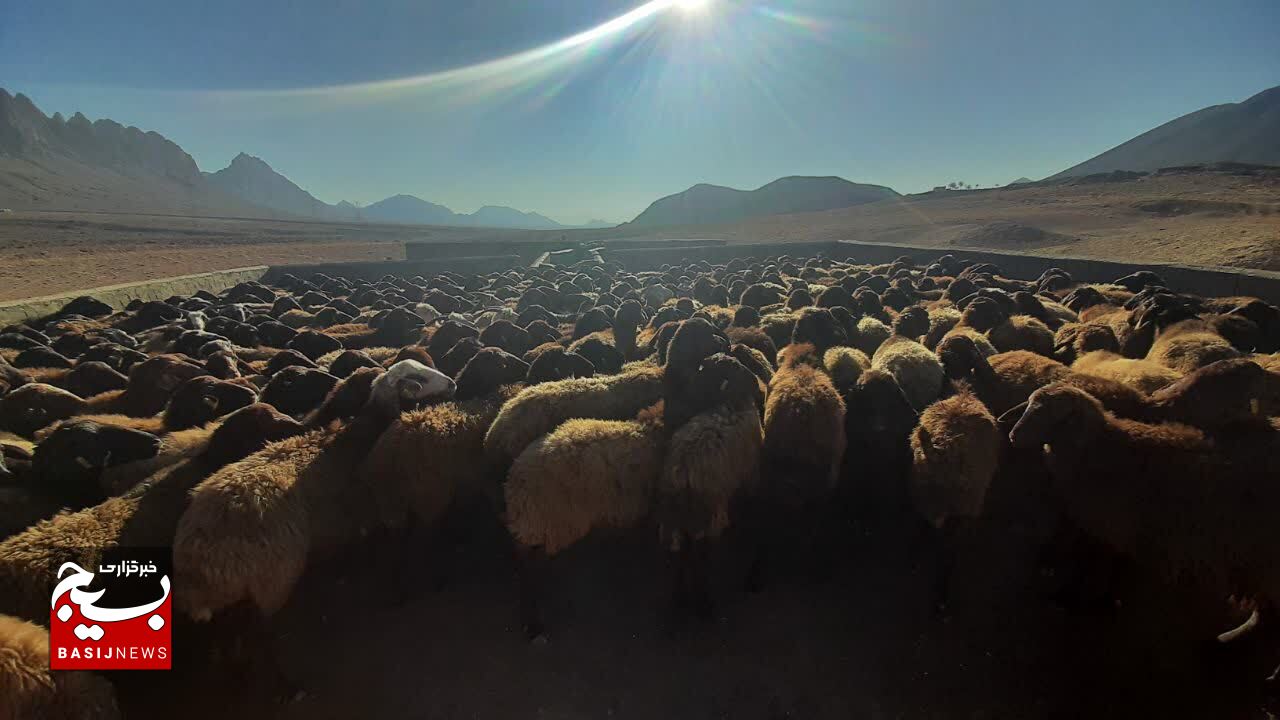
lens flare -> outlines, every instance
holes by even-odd
[[[398,98],[413,91],[436,90],[455,90],[471,101],[481,96],[528,88],[552,74],[580,67],[586,59],[639,34],[655,17],[668,12],[705,13],[714,0],[652,0],[624,14],[591,28],[549,44],[471,65],[412,76],[347,84],[281,89],[211,91],[202,95],[225,100],[260,98],[319,98],[343,103],[373,102]]]

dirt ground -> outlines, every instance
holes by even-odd
[[[717,566],[718,611],[711,622],[683,621],[667,612],[663,563],[649,533],[590,539],[556,559],[545,614],[551,636],[546,644],[529,644],[516,625],[514,569],[501,529],[494,525],[412,568],[449,567],[444,589],[418,588],[404,606],[393,603],[389,578],[370,551],[310,572],[272,627],[285,670],[308,694],[284,706],[212,672],[191,668],[192,646],[177,636],[175,653],[180,669],[170,674],[138,673],[116,679],[127,718],[438,719],[483,718],[746,720],[881,718],[1098,718],[1165,717],[1264,718],[1258,658],[1236,647],[1229,654],[1190,644],[1166,593],[1130,596],[1101,612],[1068,611],[1046,600],[1035,578],[1024,584],[1029,547],[997,536],[961,563],[951,607],[938,613],[928,598],[929,560],[906,561],[902,537],[869,536],[838,552],[831,577],[796,571],[789,563],[769,575],[763,592],[742,592],[739,556],[725,548]]]
[[[260,264],[359,260],[403,259],[406,241],[454,242],[478,239],[546,239],[603,240],[613,238],[722,238],[730,242],[797,241],[846,239],[943,247],[973,246],[1039,253],[1280,270],[1280,173],[1258,176],[1198,172],[1149,176],[1124,182],[930,193],[834,211],[767,217],[731,225],[654,229],[629,227],[588,231],[526,231],[95,213],[19,212],[0,214],[0,249],[9,261],[0,266],[0,300],[10,300],[106,285]]]

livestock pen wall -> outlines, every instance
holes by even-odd
[[[305,279],[318,272],[333,275],[340,275],[353,279],[377,280],[385,275],[408,277],[419,275],[426,277],[444,271],[479,274],[505,270],[524,265],[522,259],[516,255],[500,255],[498,256],[443,258],[423,260],[357,262],[342,262],[272,266],[263,277],[263,282],[272,282],[285,274],[290,274]]]
[[[116,310],[122,309],[134,299],[149,300],[160,300],[176,295],[190,295],[201,290],[216,293],[242,282],[261,279],[268,271],[267,266],[253,266],[226,270],[86,289],[72,292],[0,303],[0,325],[4,325],[47,316],[57,311],[76,297],[88,295],[106,303]]]

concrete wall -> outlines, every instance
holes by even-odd
[[[734,244],[670,247],[623,249],[606,248],[600,252],[603,260],[619,262],[630,271],[658,270],[663,264],[678,264],[686,261],[690,262],[705,261],[713,263],[722,263],[734,258],[763,258],[775,255],[809,256],[822,252],[830,252],[838,245],[834,241],[821,242]]]
[[[558,239],[550,241],[481,240],[451,243],[409,242],[405,244],[405,255],[407,260],[412,261],[438,260],[470,257],[519,256],[523,264],[530,264],[543,253],[564,248],[572,244]]]
[[[161,300],[176,295],[188,296],[200,290],[216,293],[242,282],[261,279],[268,270],[267,266],[254,266],[235,269],[93,288],[61,294],[0,303],[0,326],[46,316],[59,310],[72,299],[86,295],[92,296],[119,310],[134,299],[149,300]]]
[[[376,280],[385,275],[408,277],[419,275],[426,277],[445,271],[480,274],[504,270],[524,265],[520,257],[515,254],[483,257],[440,258],[432,260],[420,260],[329,263],[272,266],[264,277],[263,282],[271,282],[287,273],[306,279],[318,272],[354,279]]]

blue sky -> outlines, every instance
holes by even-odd
[[[654,199],[702,181],[750,189],[786,174],[832,174],[914,193],[954,179],[986,185],[1055,173],[1167,120],[1207,105],[1236,101],[1280,83],[1280,3],[1275,0],[1082,0],[1073,3],[1006,0],[710,0],[698,11],[671,6],[585,44],[492,62],[584,32],[645,5],[642,0],[303,1],[19,0],[0,11],[0,86],[29,95],[46,113],[79,111],[158,131],[182,145],[206,171],[220,169],[240,150],[257,155],[323,200],[368,203],[396,193],[414,194],[465,212],[487,203],[538,211],[565,222],[630,219]]]

